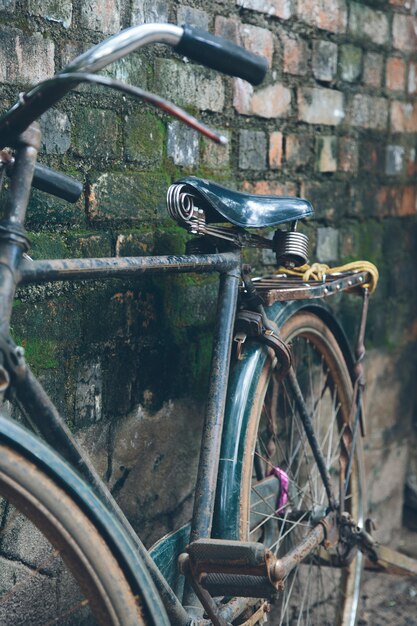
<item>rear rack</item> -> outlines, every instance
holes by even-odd
[[[303,281],[302,277],[286,274],[268,275],[266,276],[253,278],[252,281],[257,291],[261,294],[265,304],[268,306],[277,301],[299,300],[306,299],[323,298],[343,291],[347,291],[360,295],[364,285],[370,280],[370,274],[366,272],[351,271],[340,273],[327,275],[322,281],[315,280]]]

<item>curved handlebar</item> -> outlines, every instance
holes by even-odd
[[[266,58],[252,53],[228,40],[218,36],[213,35],[203,30],[189,26],[184,25],[184,31],[180,41],[176,47],[176,51],[198,62],[214,69],[233,76],[237,76],[246,80],[254,85],[260,84],[265,76],[268,66]]]
[[[175,47],[180,41],[183,35],[183,28],[170,24],[145,24],[128,28],[98,44],[76,58],[59,73],[80,72],[86,72],[93,73],[99,71],[108,65],[134,51],[146,45],[153,43],[164,43]]]

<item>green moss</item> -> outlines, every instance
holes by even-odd
[[[54,369],[59,366],[58,353],[58,342],[48,339],[42,339],[38,337],[30,337],[23,339],[15,339],[16,343],[25,349],[25,357],[29,365],[36,371]]]

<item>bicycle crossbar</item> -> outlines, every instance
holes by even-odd
[[[152,273],[200,273],[215,272],[226,273],[236,268],[239,263],[239,256],[234,253],[223,253],[221,254],[130,257],[97,258],[31,261],[23,262],[19,269],[21,284],[52,282],[79,279],[79,280],[109,278],[131,277],[145,272]]]

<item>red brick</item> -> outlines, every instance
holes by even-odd
[[[237,18],[227,18],[220,16],[216,16],[215,21],[215,34],[216,34],[228,39],[254,53],[266,57],[271,67],[274,45],[272,33],[267,29],[254,26],[247,24],[242,24]]]
[[[256,54],[266,57],[270,67],[271,65],[274,46],[272,33],[267,29],[241,23],[240,30],[241,43],[246,49]]]
[[[404,60],[400,58],[395,57],[391,57],[387,59],[386,74],[386,87],[391,90],[396,91],[404,91],[405,87],[405,78],[406,68]]]
[[[383,60],[383,56],[380,54],[372,52],[367,52],[364,57],[364,61],[363,80],[364,84],[374,87],[380,87],[382,80]]]
[[[338,154],[338,169],[343,172],[356,172],[358,168],[358,145],[356,140],[349,137],[339,137]]]
[[[267,181],[266,180],[254,182],[244,181],[242,185],[242,190],[251,193],[263,195],[288,196],[297,196],[297,187],[295,183],[289,182],[283,183],[275,181]]]
[[[417,173],[416,149],[412,147],[409,151],[407,159],[407,175],[410,176],[415,176]]]
[[[411,185],[404,188],[400,207],[399,216],[408,216],[415,215],[417,211],[417,187]]]
[[[412,52],[417,50],[416,18],[410,15],[395,14],[393,20],[393,46],[398,49],[407,52]]]
[[[268,119],[278,117],[285,117],[290,113],[291,107],[291,91],[280,83],[277,83],[254,91],[251,85],[240,79],[235,79],[234,84],[234,91],[233,104],[235,108],[239,113],[247,115],[255,115]]]
[[[396,216],[403,217],[415,215],[417,211],[416,209],[417,199],[417,187],[412,185],[404,187],[388,186],[380,188],[377,194],[377,212],[380,217],[389,216]]]
[[[391,104],[391,130],[394,132],[417,132],[417,103],[404,102],[398,101],[393,101]]]
[[[306,41],[301,38],[294,35],[288,35],[285,33],[281,33],[281,39],[283,46],[283,70],[287,73],[297,75],[305,75],[308,70],[308,59],[309,53]]]
[[[280,169],[282,164],[283,144],[283,136],[281,132],[275,131],[270,134],[269,149],[269,165],[270,169]]]
[[[346,31],[347,21],[347,8],[345,0],[298,0],[297,7],[297,12],[299,19],[320,29],[326,30],[337,33],[342,33]]]
[[[241,22],[236,18],[226,18],[222,16],[215,16],[215,34],[223,37],[232,41],[237,44],[240,44],[240,30]]]
[[[236,4],[245,8],[251,9],[258,12],[264,13],[270,16],[275,16],[284,19],[290,18],[292,14],[292,4],[291,0],[236,0]]]

